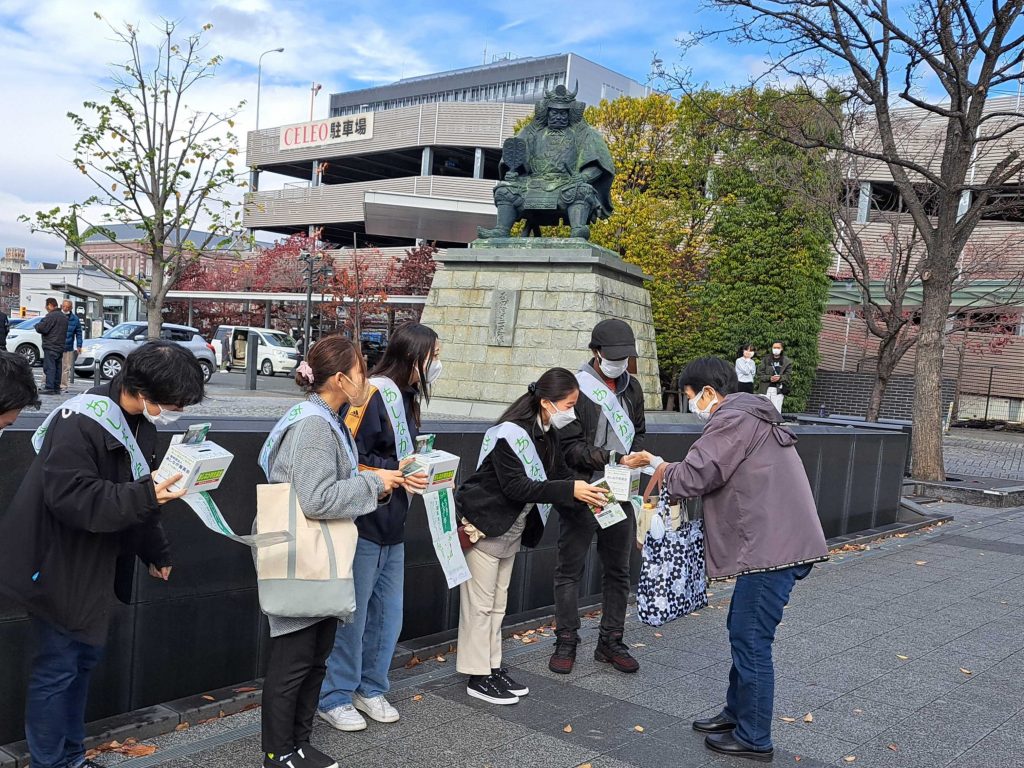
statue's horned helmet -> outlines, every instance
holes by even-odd
[[[545,90],[543,99],[545,103],[549,108],[564,109],[569,109],[575,101],[578,90],[578,82],[576,88],[571,92],[563,85],[559,85],[552,91]]]

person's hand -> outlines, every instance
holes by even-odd
[[[391,493],[394,489],[403,486],[404,478],[400,470],[373,469],[372,471],[382,480],[384,485],[385,495]]]
[[[429,475],[425,472],[418,472],[418,473],[403,476],[403,485],[405,489],[411,492],[417,492],[422,491],[427,487],[429,480]]]
[[[777,375],[773,375],[770,380],[770,381],[774,383],[779,381],[781,377]]]
[[[628,468],[633,469],[647,466],[651,463],[652,455],[646,451],[640,451],[629,454],[620,458],[620,464]]]
[[[161,505],[165,504],[170,501],[181,498],[186,495],[187,488],[176,491],[168,490],[172,485],[182,478],[182,474],[178,473],[159,483],[153,480],[157,503]]]
[[[575,481],[574,486],[574,498],[593,507],[603,508],[607,502],[607,493],[604,489],[593,486],[584,481]]]
[[[164,581],[168,581],[172,571],[172,567],[168,566],[158,567],[154,564],[150,564],[148,570],[150,576]]]

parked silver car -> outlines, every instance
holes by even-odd
[[[121,323],[98,338],[86,341],[81,354],[75,361],[75,371],[77,376],[87,377],[92,375],[95,362],[99,360],[101,376],[108,380],[121,372],[126,356],[148,339],[148,326],[144,321]],[[160,338],[178,343],[192,351],[203,369],[207,382],[216,370],[216,356],[213,347],[203,338],[198,330],[187,326],[164,323],[162,327]]]

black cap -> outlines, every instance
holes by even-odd
[[[593,329],[590,345],[591,348],[599,348],[604,358],[611,360],[619,360],[633,356],[638,356],[634,334],[630,326],[625,322],[616,318],[601,320]]]

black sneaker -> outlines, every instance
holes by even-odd
[[[504,688],[493,676],[470,676],[467,686],[467,695],[496,705],[511,705],[519,702],[519,697]]]
[[[511,694],[521,697],[528,695],[530,691],[528,687],[513,680],[508,674],[505,668],[492,669],[491,679]]]
[[[291,752],[283,755],[275,753],[264,753],[263,768],[305,768],[305,760],[296,752]]]
[[[337,761],[333,758],[321,752],[309,744],[305,744],[297,747],[296,752],[305,762],[304,764],[305,768],[339,768]]]

